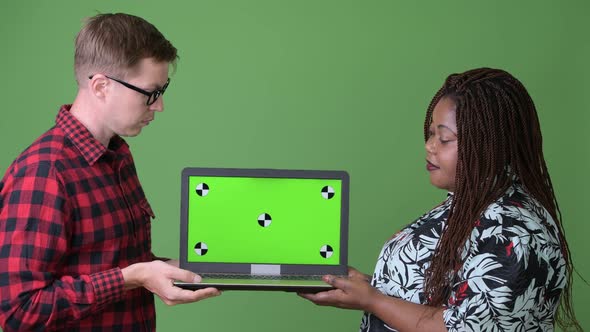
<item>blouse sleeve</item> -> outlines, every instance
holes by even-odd
[[[553,286],[563,283],[564,270],[559,261],[559,246],[555,246],[539,219],[521,212],[515,214],[487,213],[477,222],[466,250],[466,258],[463,265],[457,270],[457,278],[453,286],[443,318],[448,330],[455,331],[538,330],[552,330],[553,318],[559,299],[560,288]],[[503,213],[508,211],[502,206]]]

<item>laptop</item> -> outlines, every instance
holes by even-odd
[[[312,293],[333,289],[320,278],[327,274],[346,276],[348,267],[349,174],[345,171],[218,168],[186,168],[182,171],[181,180],[180,267],[195,272],[203,278],[201,283],[173,282],[176,286],[192,290],[213,287],[223,290],[261,290]]]

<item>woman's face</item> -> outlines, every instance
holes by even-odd
[[[444,97],[435,105],[432,116],[432,121],[430,125],[428,139],[425,145],[427,154],[426,159],[427,163],[426,167],[430,175],[430,182],[438,188],[447,190],[451,192],[455,190],[455,183],[457,159],[458,152],[457,147],[456,105],[452,99]]]

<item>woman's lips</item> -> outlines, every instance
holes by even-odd
[[[426,167],[427,171],[433,171],[439,169],[439,167],[438,167],[429,161],[427,160],[425,161],[427,162]]]

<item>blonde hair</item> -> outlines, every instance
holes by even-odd
[[[75,53],[74,66],[76,78],[78,85],[91,75],[99,72],[124,78],[143,58],[152,58],[159,62],[167,62],[174,65],[178,57],[176,48],[150,23],[139,17],[121,13],[95,15],[87,19],[84,26],[78,34],[75,41]]]

